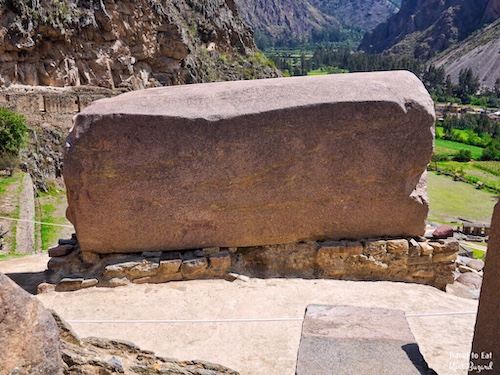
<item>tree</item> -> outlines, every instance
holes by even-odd
[[[500,160],[500,146],[497,142],[493,142],[485,148],[482,153],[481,160],[488,161],[496,161]]]
[[[460,149],[453,159],[456,161],[463,162],[469,162],[471,159],[472,158],[471,151],[469,150],[464,149]]]
[[[0,169],[12,171],[17,163],[20,149],[26,144],[27,138],[27,133],[26,118],[22,115],[11,111],[5,108],[0,107]]]
[[[471,68],[461,69],[459,73],[458,96],[460,96],[463,102],[465,102],[464,99],[468,100],[468,96],[476,94],[480,88],[480,84],[479,77],[475,76]]]

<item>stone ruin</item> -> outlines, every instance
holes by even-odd
[[[143,90],[97,101],[76,115],[73,128],[67,139],[64,170],[69,205],[67,215],[75,227],[78,240],[64,242],[50,252],[49,280],[63,290],[95,285],[112,286],[132,282],[158,282],[239,274],[261,277],[319,277],[394,280],[423,282],[442,288],[454,279],[452,275],[458,244],[451,239],[429,242],[423,237],[428,209],[426,190],[426,168],[432,156],[435,118],[433,102],[421,82],[410,72],[396,71],[202,84]]]

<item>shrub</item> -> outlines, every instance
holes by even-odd
[[[11,111],[5,108],[0,107],[0,169],[13,171],[12,170],[17,163],[20,149],[26,144],[27,138],[27,133],[26,118],[22,115]]]
[[[460,149],[457,154],[456,153],[453,159],[456,161],[462,162],[466,162],[470,161],[472,157],[471,155],[471,151],[469,150],[464,149]]]
[[[496,161],[500,160],[500,150],[495,143],[496,142],[492,142],[491,144],[486,147],[483,151],[481,158],[481,160],[486,161]]]

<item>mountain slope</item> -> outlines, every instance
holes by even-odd
[[[334,29],[340,28],[340,24],[336,19],[321,12],[306,0],[236,0],[239,12],[245,23],[252,27],[256,34],[265,38],[269,38],[274,41],[281,40],[301,40],[309,38],[313,30]]]
[[[336,31],[352,29],[363,32],[370,30],[391,16],[398,9],[390,0],[236,0],[239,11],[244,21],[254,29],[256,36],[270,39],[275,42],[280,41],[284,42],[308,40],[312,37],[313,33],[326,35],[330,33],[336,37],[340,36]]]
[[[276,76],[276,72],[258,55],[251,30],[243,24],[237,13],[233,0],[106,0],[92,1],[70,0],[0,0],[0,85],[20,84],[58,86],[70,86],[89,85],[111,88],[136,89],[155,86],[208,81]]]
[[[385,0],[310,0],[312,4],[316,6],[321,11],[336,18],[342,25],[346,27],[358,29],[366,32],[373,29],[381,23],[385,21],[397,11],[399,10],[391,1]]]
[[[499,16],[499,0],[402,0],[401,10],[386,21],[364,36],[360,49],[370,53],[387,53],[410,56],[427,59],[448,48],[455,43],[464,39],[487,23],[493,22]]]
[[[471,68],[476,76],[478,76],[482,85],[491,88],[495,86],[496,79],[500,78],[500,60],[499,56],[500,50],[500,18],[498,20],[482,29],[466,40],[447,51],[441,56],[431,61],[438,67],[444,66],[446,73],[450,75],[453,82],[457,82],[459,74],[461,69]]]

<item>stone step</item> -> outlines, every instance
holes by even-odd
[[[306,311],[299,348],[296,370],[296,375],[356,375],[360,374],[409,375],[436,374],[427,364],[422,355],[406,320],[404,311],[379,308],[371,308],[344,306],[309,305]]]

